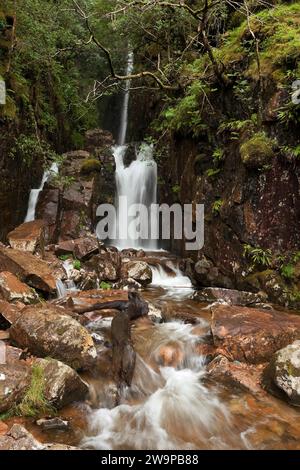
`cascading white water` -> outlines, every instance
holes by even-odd
[[[202,383],[206,373],[204,357],[197,354],[195,350],[199,337],[193,333],[193,327],[179,322],[171,322],[156,326],[151,337],[151,344],[148,348],[153,351],[150,359],[158,364],[162,349],[171,344],[174,349],[179,352],[177,365],[173,367],[162,367],[156,372],[138,356],[132,387],[127,393],[133,393],[134,404],[122,404],[112,409],[102,408],[92,413],[90,419],[90,436],[84,439],[83,446],[88,448],[107,449],[187,449],[214,448],[226,448],[227,444],[219,435],[219,429],[224,430],[224,434],[230,435],[230,416],[225,407],[218,398],[217,394]]]
[[[121,114],[121,119],[119,135],[118,143],[121,147],[126,143],[126,137],[128,122],[128,110],[130,94],[130,88],[131,80],[127,80],[125,84],[125,88],[123,104]],[[133,70],[134,62],[134,57],[133,52],[130,51],[128,54],[126,74],[127,76],[131,74]]]
[[[151,219],[151,215],[150,211],[151,205],[156,203],[157,183],[157,165],[153,159],[153,147],[146,144],[142,144],[138,152],[135,160],[126,168],[123,162],[124,155],[126,150],[125,146],[119,146],[114,148],[114,153],[116,165],[116,186],[117,190],[116,199],[117,210],[116,233],[117,238],[114,243],[120,248],[142,248],[155,250],[157,247],[157,240],[152,240],[150,234],[152,229],[156,234],[157,228],[157,222],[156,218]],[[146,212],[138,211],[138,217],[130,215],[130,209],[142,206],[148,210]],[[127,206],[124,210],[123,202],[125,201]],[[141,237],[141,227],[143,230],[143,237]]]
[[[46,183],[50,176],[58,173],[58,167],[57,163],[53,162],[50,168],[50,169],[45,170],[42,179],[41,183],[39,188],[33,189],[31,190],[28,204],[28,208],[26,216],[24,222],[29,222],[35,220],[35,216],[36,208],[39,196],[44,187],[45,183]]]
[[[63,262],[63,266],[65,271],[67,275],[67,279],[63,282],[62,280],[58,279],[56,282],[56,287],[58,298],[62,298],[66,296],[69,291],[77,291],[76,286],[74,282],[71,277],[72,276],[73,266],[73,261],[70,259],[68,259]]]

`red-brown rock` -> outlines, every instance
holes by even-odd
[[[2,320],[3,319],[10,324],[14,323],[19,317],[21,315],[21,311],[23,307],[19,305],[11,304],[6,301],[0,300],[0,320],[2,316]]]
[[[20,281],[15,275],[9,272],[4,271],[0,273],[0,297],[5,300],[9,302],[20,301],[26,304],[32,303],[38,299],[38,296],[34,290],[30,288],[25,284]]]
[[[208,365],[207,372],[208,370],[208,376],[213,378],[215,380],[229,386],[237,387],[255,394],[264,392],[261,386],[262,376],[264,368],[264,365],[251,365],[243,363],[229,361],[226,357],[219,355]]]
[[[92,255],[97,253],[99,249],[99,243],[96,237],[91,236],[72,240],[67,240],[60,243],[56,246],[55,251],[56,255],[59,256],[67,254],[72,254],[76,258],[80,260],[84,260]]]
[[[3,271],[8,271],[16,275],[21,280],[33,287],[46,292],[54,292],[56,288],[56,282],[47,263],[30,253],[17,250],[0,247],[0,269]]]
[[[214,343],[218,350],[229,359],[252,363],[260,363],[267,362],[276,351],[288,345],[296,339],[300,339],[300,318],[299,316],[277,311],[269,311],[243,307],[220,305],[212,308],[212,320],[211,327]]]
[[[33,253],[39,248],[43,253],[45,244],[48,239],[47,228],[47,223],[43,220],[36,220],[28,222],[22,224],[8,234],[8,238],[10,245],[13,249],[24,251],[28,251]]]

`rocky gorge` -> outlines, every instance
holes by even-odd
[[[210,23],[207,46],[204,37],[193,40],[194,20],[201,20],[193,2],[175,2],[165,13],[164,6],[149,1],[150,15],[144,5],[128,15],[124,2],[112,2],[123,8],[130,40],[125,47],[115,39],[111,47],[119,51],[116,61],[126,70],[122,75],[107,71],[97,51],[111,56],[96,38],[112,37],[116,28],[124,29],[123,17],[107,31],[108,7],[96,4],[95,24],[89,24],[81,5],[66,0],[66,9],[58,9],[54,1],[45,6],[44,31],[36,30],[31,11],[40,12],[38,2],[21,11],[18,5],[0,3],[0,73],[5,79],[7,91],[6,103],[0,106],[0,171],[2,184],[0,199],[0,450],[133,450],[274,449],[299,450],[300,350],[299,160],[298,155],[299,104],[290,105],[289,87],[299,68],[296,30],[299,25],[299,6],[297,2],[263,5],[234,8],[225,1],[226,22],[213,10],[216,20]],[[120,213],[118,198],[125,195],[134,204],[205,204],[205,240],[202,250],[186,251],[184,238],[178,241],[172,232],[170,240],[100,239],[97,230],[99,204],[114,204]],[[135,81],[150,77],[141,70],[156,58],[158,62],[155,93],[148,84],[135,87]],[[59,23],[60,37],[46,37],[53,20]],[[152,14],[158,15],[164,27],[152,30]],[[86,53],[85,25],[91,34],[93,46]],[[142,37],[135,31],[135,16],[144,23]],[[169,31],[167,52],[161,44],[162,30]],[[89,77],[101,73],[87,96]],[[187,16],[191,10],[193,19],[175,14],[184,4]],[[150,46],[143,39],[150,33],[159,39]],[[80,48],[75,61],[69,42]],[[71,24],[65,13],[69,9],[76,20]],[[41,53],[37,39],[44,45],[48,60]],[[120,214],[119,225],[129,218]],[[28,63],[17,52],[26,52]]]

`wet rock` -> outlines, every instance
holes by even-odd
[[[88,392],[88,387],[85,382],[83,382],[79,375],[69,366],[61,362],[54,359],[38,359],[34,362],[37,364],[43,369],[44,373],[45,386],[44,395],[47,401],[54,407],[58,409],[63,407],[75,401],[81,401],[85,399]]]
[[[5,364],[0,364],[0,413],[11,409],[22,400],[23,397],[30,382],[30,369],[26,362],[19,360],[18,354],[13,351],[10,351],[10,347],[6,345]]]
[[[72,254],[76,258],[80,260],[85,260],[95,254],[99,251],[99,242],[95,236],[89,236],[91,237],[86,237],[73,240],[68,240],[61,243],[55,247],[55,252],[57,256],[68,254]]]
[[[46,262],[33,255],[30,253],[17,250],[0,247],[0,265],[3,271],[8,271],[14,274],[22,281],[37,289],[50,293],[55,292],[56,290],[56,281],[52,274],[51,270]]]
[[[8,430],[8,426],[2,421],[0,421],[0,436],[2,436],[6,434]]]
[[[122,269],[122,278],[130,278],[138,282],[144,286],[150,284],[152,281],[152,271],[150,267],[146,262],[142,261],[130,261],[123,264]]]
[[[45,245],[48,240],[47,225],[44,220],[36,220],[24,223],[9,233],[7,237],[11,247],[16,250],[27,251],[33,253],[38,249],[43,253]]]
[[[0,300],[0,324],[4,323],[5,324],[3,325],[8,327],[13,323],[20,317],[21,313],[21,309],[24,308],[17,305],[11,304],[6,301]]]
[[[221,353],[229,359],[252,363],[261,363],[269,361],[275,352],[289,344],[295,340],[300,338],[300,317],[283,312],[262,310],[244,307],[218,305],[212,308],[212,316],[211,329],[214,343]]]
[[[34,436],[21,425],[15,423],[11,428],[6,435],[0,438],[0,450],[42,450],[44,446],[34,438]]]
[[[38,300],[38,296],[36,292],[25,284],[20,281],[15,275],[9,272],[4,271],[0,273],[0,297],[5,300],[9,302],[20,301],[25,304],[29,304],[34,302]]]
[[[55,417],[57,418],[44,419],[40,419],[35,423],[39,426],[45,431],[54,430],[63,430],[61,431],[67,430],[70,428],[70,424],[68,421],[61,419],[63,418]]]
[[[193,298],[201,302],[214,302],[218,301],[225,302],[232,305],[249,306],[255,305],[265,301],[268,296],[264,293],[255,293],[230,289],[221,288],[213,287],[209,287],[196,292],[193,296]]]
[[[59,207],[60,205],[60,196],[61,192],[58,188],[54,188],[46,184],[42,192],[40,193],[36,209],[36,214],[37,218],[44,220],[47,224],[48,228],[48,242],[55,242],[57,238],[60,225]]]
[[[237,387],[241,389],[254,394],[263,393],[263,390],[261,386],[262,376],[264,365],[258,365],[256,366],[238,362],[236,361],[232,362],[222,355],[219,355],[210,362],[207,369],[208,373],[208,377],[212,378],[216,381],[231,387]]]
[[[128,249],[123,249],[121,252],[122,259],[123,258],[140,258],[145,257],[145,253],[144,250],[140,249],[139,250],[132,248]]]
[[[218,267],[214,265],[212,261],[208,260],[204,255],[200,260],[197,261],[194,266],[193,273],[189,273],[200,285],[204,286],[208,286],[214,285],[222,287],[229,288],[233,287],[233,284],[230,278],[221,273]]]
[[[99,281],[116,281],[119,277],[118,273],[119,273],[120,258],[118,252],[106,252],[104,249],[101,254],[93,256],[86,264],[86,268],[96,271],[98,275]]]
[[[40,306],[36,307],[28,307],[23,310],[22,314],[19,318],[12,326],[10,330],[11,337],[21,348],[28,348],[29,351],[39,357],[51,357],[65,363],[75,369],[88,369],[93,366],[96,356],[96,352],[92,338],[86,329],[75,320],[66,314],[65,309],[58,307],[47,307]]]
[[[53,443],[47,443],[43,444],[36,440],[34,436],[23,426],[19,424],[14,424],[6,434],[6,435],[0,438],[0,450],[7,450],[11,451],[13,450],[22,451],[43,450],[81,450],[75,447],[61,444]]]
[[[285,397],[292,405],[300,406],[300,341],[298,340],[282,349],[277,352],[273,357],[269,365],[266,369],[264,375],[264,380],[265,388],[272,393],[281,397]]]

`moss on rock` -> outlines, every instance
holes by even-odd
[[[101,163],[96,159],[88,159],[83,162],[80,172],[83,174],[88,174],[101,171]]]
[[[272,148],[273,144],[272,140],[266,136],[263,132],[255,134],[241,145],[240,148],[241,159],[246,166],[250,168],[260,168],[269,163],[274,156],[274,153]]]

